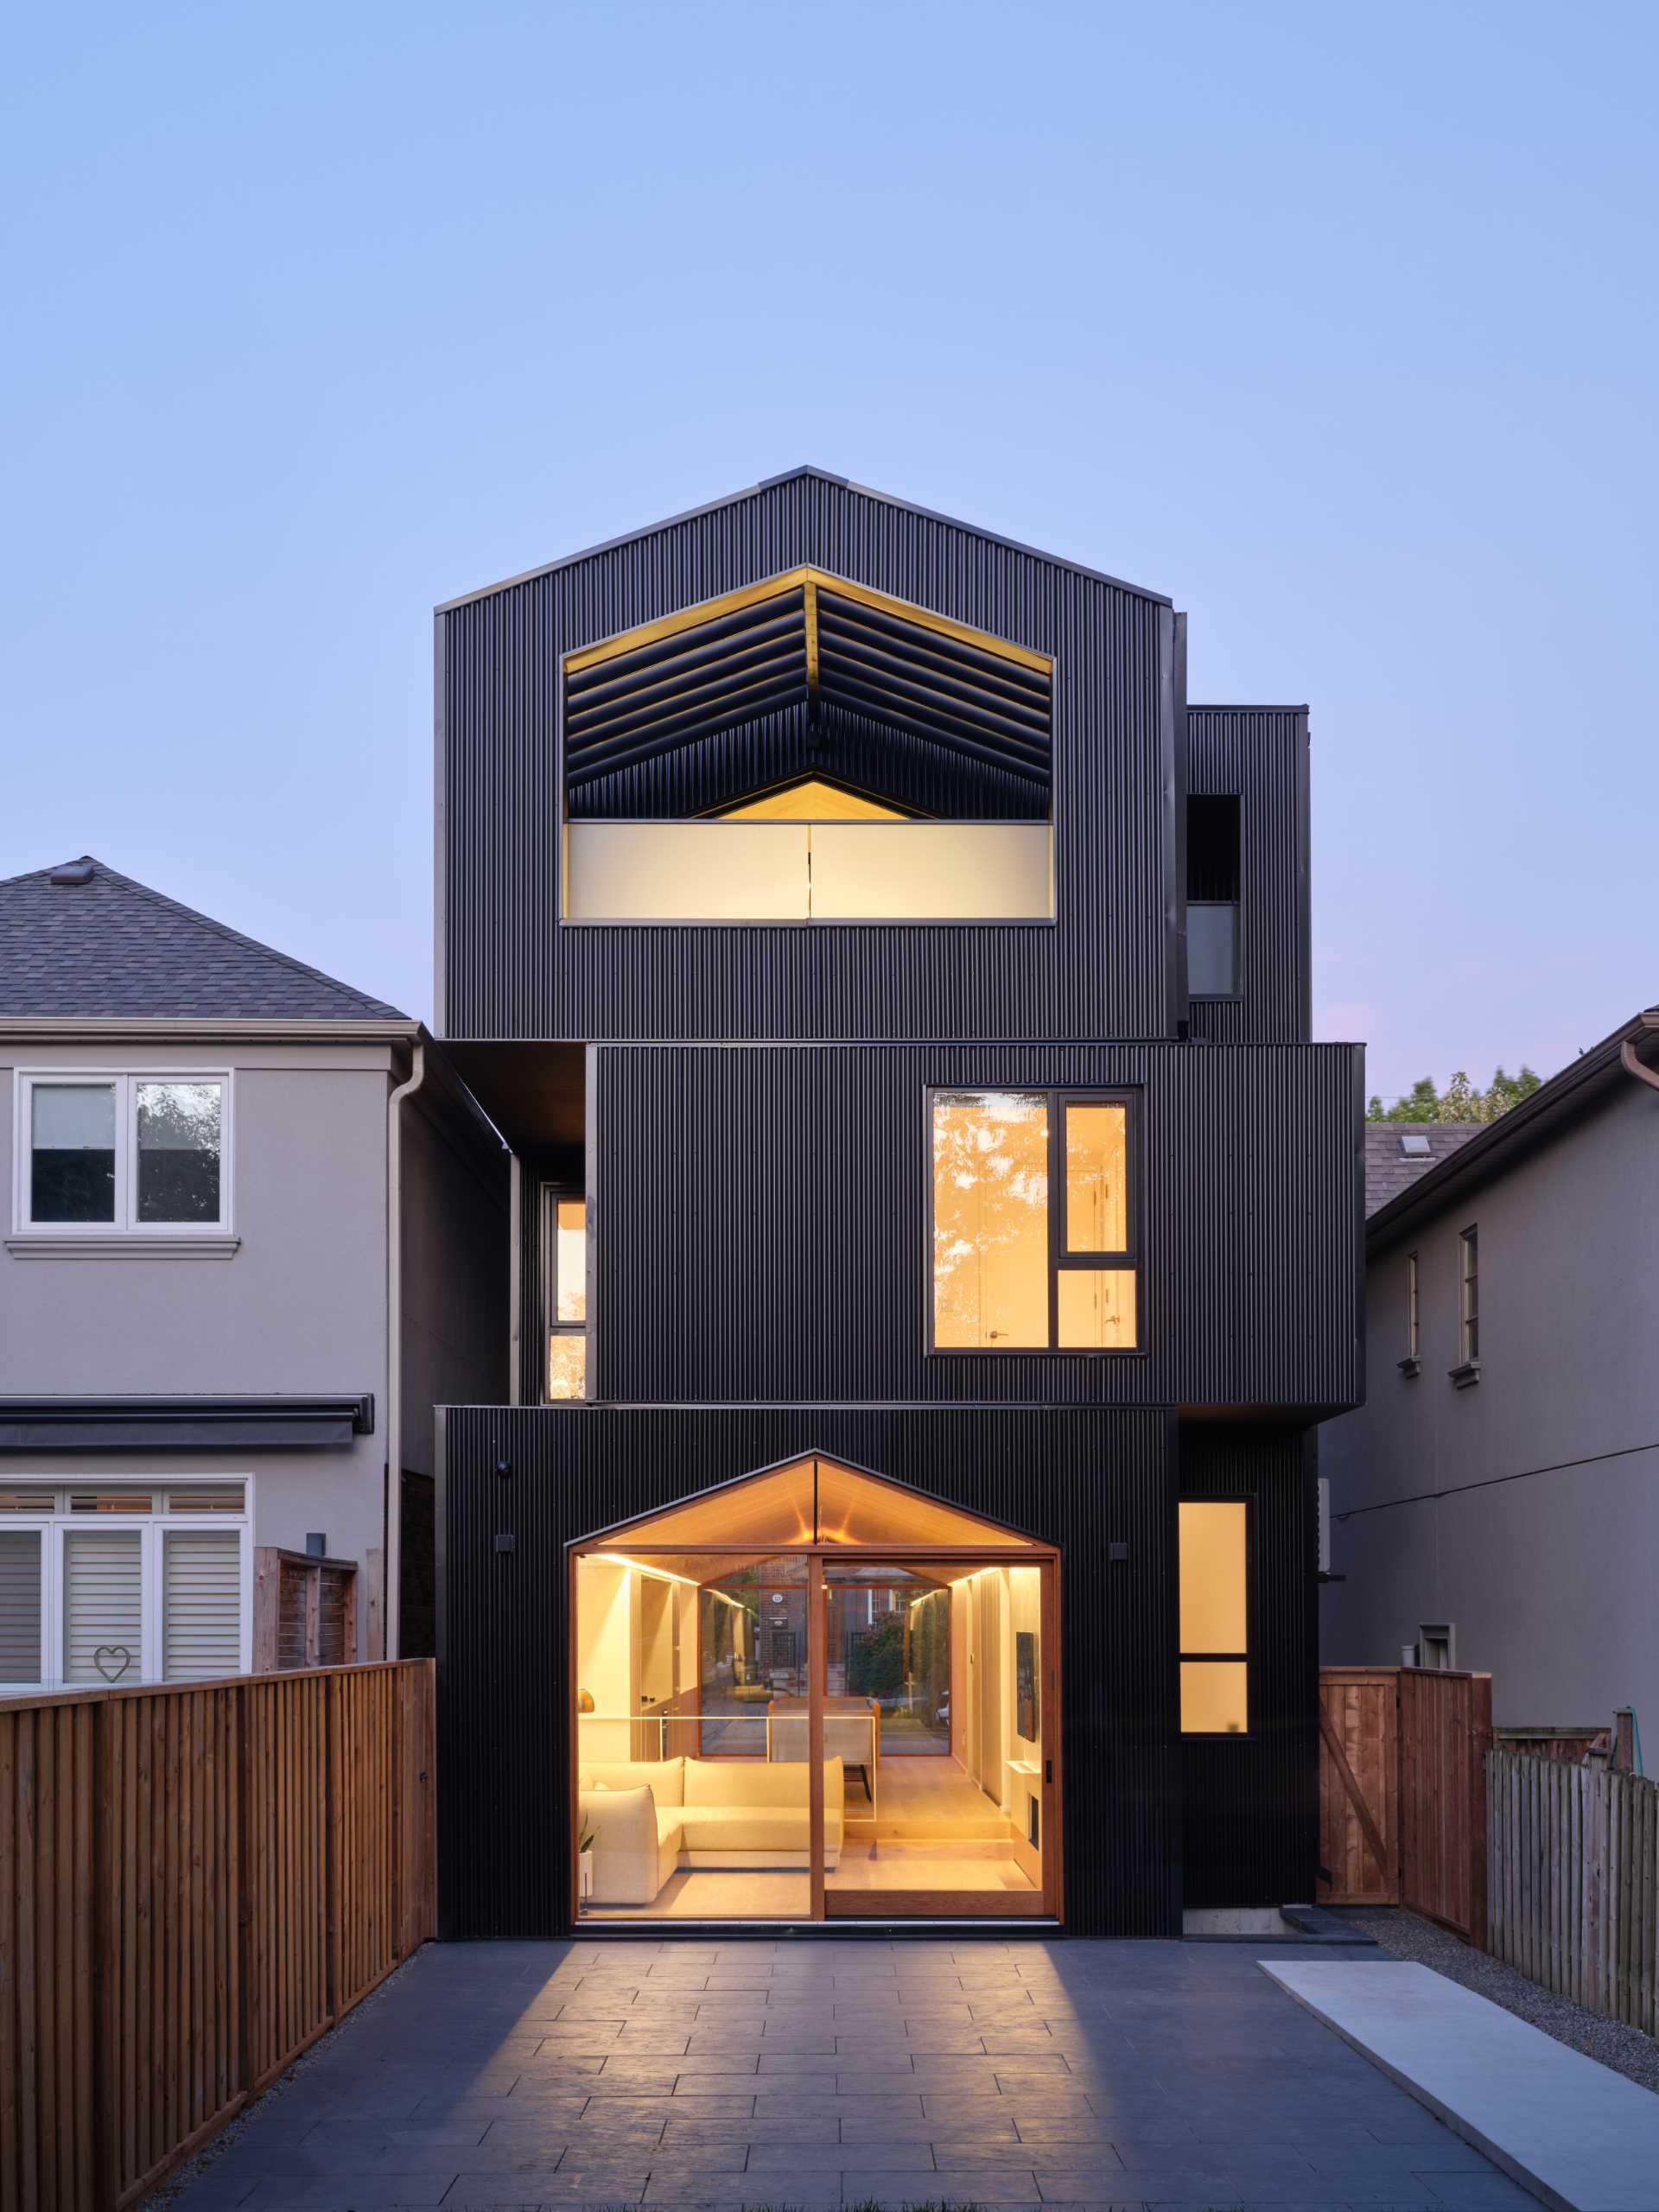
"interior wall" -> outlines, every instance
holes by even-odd
[[[582,1720],[579,1732],[580,1749],[586,1757],[621,1761],[633,1757],[632,1723],[625,1717],[638,1709],[635,1687],[633,1575],[628,1568],[604,1561],[582,1560],[575,1568],[577,1690],[592,1694],[596,1714],[607,1718]]]

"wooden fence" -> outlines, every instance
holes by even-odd
[[[1487,1816],[1484,1762],[1491,1739],[1490,1676],[1449,1670],[1363,1667],[1323,1669],[1320,1676],[1320,1848],[1323,1903],[1408,1905],[1484,1948],[1487,1934]]]
[[[424,1660],[194,1684],[0,1701],[0,2212],[111,2212],[135,2202],[435,1930],[434,1668]]]
[[[1497,1748],[1488,1761],[1488,1815],[1491,1841],[1490,1949],[1540,1984],[1604,2015],[1659,2034],[1659,1783],[1601,1766],[1576,1765]]]

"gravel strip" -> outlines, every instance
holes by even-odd
[[[1639,2029],[1612,2021],[1541,1986],[1513,1967],[1475,1950],[1449,1931],[1403,1908],[1343,1908],[1339,1916],[1375,1938],[1380,1948],[1395,1957],[1421,1963],[1527,2021],[1566,2046],[1583,2053],[1640,2086],[1659,2094],[1659,2045]]]
[[[416,1950],[330,2030],[303,2052],[295,2063],[257,2098],[250,2101],[207,2144],[172,2171],[136,2209],[136,2212],[167,2212],[185,2188],[207,2171],[239,2139],[251,2120],[268,2112],[293,2084],[302,2080],[315,2063],[343,2037],[349,2037],[378,2009],[394,1987],[416,1964],[422,1954]]]

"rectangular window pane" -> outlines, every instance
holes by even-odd
[[[933,1105],[934,1293],[935,1343],[942,1347],[1046,1348],[1048,1342],[1048,1109],[1043,1094],[974,1093],[938,1096]]]
[[[150,1492],[119,1486],[105,1491],[71,1492],[70,1509],[72,1512],[126,1515],[151,1513],[154,1497]]]
[[[1065,1107],[1066,1190],[1066,1250],[1075,1253],[1116,1253],[1128,1250],[1128,1109],[1121,1104],[1076,1103]]]
[[[1247,1506],[1242,1502],[1180,1502],[1179,1508],[1179,1649],[1184,1656],[1208,1652],[1244,1653],[1248,1649],[1247,1603]]]
[[[35,1682],[42,1679],[41,1637],[42,1535],[38,1530],[0,1529],[0,1683]]]
[[[1058,1345],[1067,1349],[1132,1349],[1136,1342],[1135,1274],[1129,1269],[1065,1269],[1059,1272],[1058,1310]]]
[[[586,1281],[585,1198],[560,1198],[556,1205],[556,1320],[565,1323],[586,1321]]]
[[[1180,1665],[1181,1732],[1206,1734],[1243,1733],[1248,1730],[1247,1665],[1243,1662],[1183,1661]]]
[[[1238,993],[1238,906],[1230,904],[1190,904],[1187,910],[1189,991],[1192,996],[1232,996]]]
[[[165,1493],[168,1510],[173,1514],[222,1513],[241,1513],[245,1506],[245,1488],[241,1483],[226,1484],[206,1484],[180,1485]]]
[[[49,1488],[0,1489],[0,1512],[50,1513],[56,1508],[57,1491]]]
[[[149,1082],[137,1086],[137,1219],[145,1224],[216,1223],[221,1218],[221,1087],[217,1083]]]
[[[76,1684],[139,1681],[142,1674],[142,1568],[140,1533],[134,1531],[111,1535],[72,1532],[64,1535],[64,1681]]]
[[[240,1537],[235,1530],[171,1533],[165,1537],[162,1601],[163,1674],[166,1680],[205,1680],[238,1674],[240,1663]]]
[[[585,1370],[586,1337],[578,1334],[552,1334],[549,1340],[548,1395],[550,1400],[570,1400],[585,1398]]]
[[[110,1223],[115,1221],[116,1095],[113,1084],[35,1084],[32,1088],[30,1217],[35,1223]]]

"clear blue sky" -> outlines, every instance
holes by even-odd
[[[84,850],[420,1014],[430,1010],[430,608],[435,601],[807,461],[1165,590],[1190,612],[1193,698],[1311,702],[1314,737],[1315,995],[1319,1034],[1368,1039],[1373,1088],[1527,1059],[1547,1073],[1659,992],[1651,833],[1659,811],[1655,671],[1659,7],[945,4],[375,5],[91,7],[13,14],[0,102],[8,338],[0,362],[4,482],[0,874]]]

